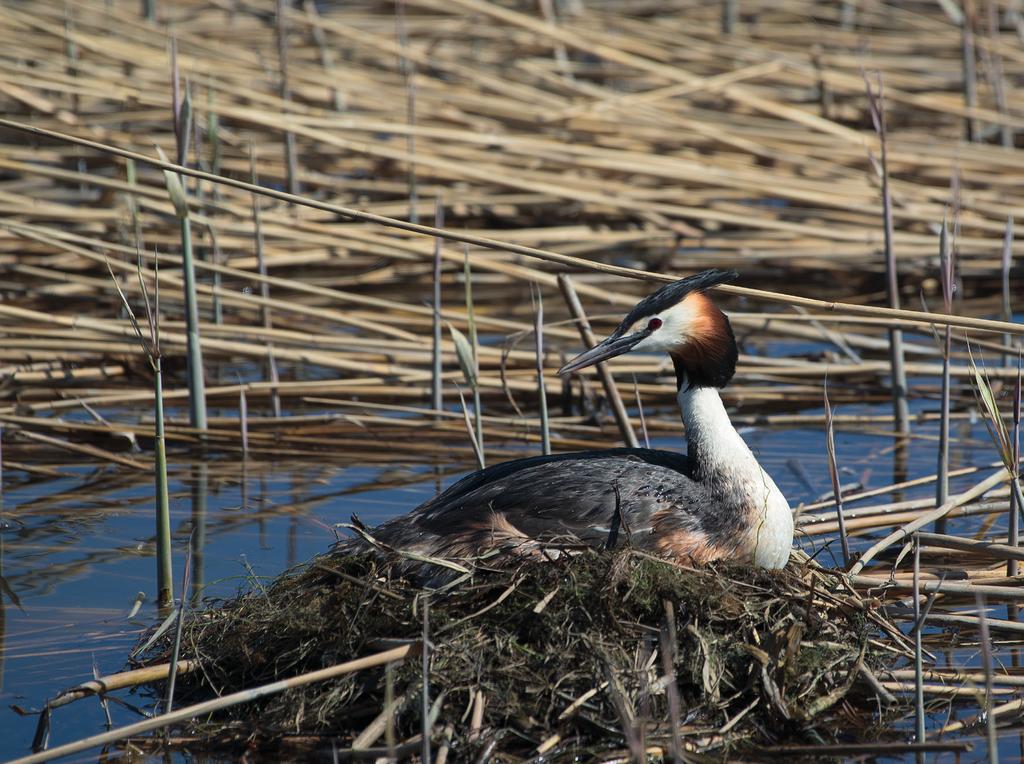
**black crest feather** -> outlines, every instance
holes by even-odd
[[[721,284],[733,281],[740,276],[736,270],[709,269],[665,285],[639,302],[628,314],[614,332],[613,336],[622,335],[640,319],[657,314],[677,304],[691,292],[702,291]]]

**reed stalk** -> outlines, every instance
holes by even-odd
[[[1010,276],[1013,258],[1014,228],[1014,219],[1012,215],[1007,218],[1004,232],[1001,255],[1002,319],[1008,323],[1013,322]],[[1012,335],[1003,334],[1003,344],[1008,350],[1014,346]],[[1010,353],[1004,353],[1004,366],[1011,366],[1014,360]]]
[[[724,35],[732,35],[735,30],[739,15],[739,0],[720,0],[721,4],[721,13],[720,24],[721,30]]]
[[[239,418],[240,434],[243,456],[248,454],[249,448],[248,417],[248,409],[245,388],[240,385],[239,394]]]
[[[469,413],[465,398],[460,387],[458,391],[462,411],[468,436],[471,442],[472,447],[477,463],[478,469],[484,469],[486,462],[483,450],[479,442],[476,438],[476,434]]]
[[[999,14],[998,3],[991,0],[987,0],[985,6],[987,25],[987,44],[982,46],[982,53],[985,71],[996,106],[1000,114],[1004,115],[1008,113],[1008,108],[1006,95],[1007,83],[1005,77],[1002,57],[998,50],[999,32]],[[1012,149],[1014,145],[1014,130],[1007,124],[999,124],[1000,141],[1002,146],[1007,149]]]
[[[645,448],[650,448],[650,440],[643,408],[643,405],[637,380],[635,373],[633,376],[634,391],[638,415]]]
[[[169,663],[168,678],[165,697],[164,714],[173,711],[173,702],[178,668],[185,615],[192,556],[192,539],[191,534],[186,549],[186,556],[184,564],[182,583],[175,627],[175,635]]]
[[[188,165],[187,159],[190,136],[191,109],[189,89],[186,87],[183,99],[178,60],[178,43],[176,35],[172,35],[170,43],[171,95],[172,124],[175,141],[175,155],[177,164],[184,166]]]
[[[65,72],[71,77],[77,77],[79,73],[79,49],[76,42],[73,11],[70,3],[66,3],[64,9],[64,37],[65,43],[64,52],[67,63]],[[80,109],[80,96],[76,91],[71,94],[71,113],[78,113]],[[80,157],[78,161],[80,168],[84,168],[84,160]]]
[[[479,347],[473,297],[472,276],[468,248],[464,251],[463,268],[465,291],[465,303],[469,344],[473,373],[470,382],[472,392],[476,439],[482,456],[484,450],[484,437],[482,421],[482,408],[479,381],[480,370],[479,355]]]
[[[936,490],[936,506],[941,506],[947,501],[949,489],[949,435],[950,413],[950,364],[952,332],[948,324],[944,329],[942,352],[943,364],[941,386],[940,422]],[[955,270],[954,251],[949,240],[949,231],[944,219],[940,236],[940,277],[944,308],[947,314],[952,312]],[[946,517],[938,519],[935,528],[937,533],[944,533],[946,528]]]
[[[136,194],[133,189],[126,194],[126,199],[134,237],[134,241],[141,246],[142,240],[142,232],[141,223]],[[137,172],[137,166],[135,161],[131,159],[127,159],[125,163],[126,175],[126,180],[130,188],[138,185]]]
[[[203,357],[200,339],[199,318],[189,205],[180,175],[164,170],[165,184],[178,221],[182,254],[182,266],[187,348],[190,423],[196,430],[207,430],[207,416]],[[187,151],[191,102],[187,88],[180,108],[175,110],[175,126],[179,164],[184,167]],[[174,94],[174,102],[178,101],[178,72],[176,63],[176,46],[172,46]],[[166,157],[158,147],[161,160],[166,162]]]
[[[421,761],[425,764],[431,764],[431,736],[430,669],[431,644],[430,637],[430,599],[427,595],[421,599],[422,619],[421,644],[422,645],[421,658],[422,683],[421,690],[421,734],[422,738]]]
[[[979,640],[981,647],[985,691],[982,706],[986,729],[987,749],[987,756],[990,764],[998,764],[1000,758],[997,738],[996,721],[993,711],[993,703],[994,691],[992,671],[993,664],[986,609],[986,602],[984,594],[978,593],[975,599],[977,609]]]
[[[669,721],[671,726],[670,739],[671,761],[676,762],[683,762],[683,748],[680,738],[681,716],[681,705],[675,668],[677,653],[677,634],[675,622],[675,607],[671,600],[667,599],[663,601],[665,617],[662,627],[659,631],[659,643],[668,699]]]
[[[596,364],[597,371],[625,445],[631,448],[639,448],[639,443],[618,390],[608,366],[605,362]],[[572,281],[568,275],[561,273],[558,277],[558,284],[571,314],[574,319],[582,341],[586,348],[590,348],[597,344],[589,323]]]
[[[213,89],[208,87],[207,92],[207,121],[206,128],[210,154],[208,167],[213,174],[220,174],[222,154],[220,136],[220,126],[219,117],[216,111],[214,102]],[[214,322],[219,325],[223,323],[223,305],[219,295],[222,284],[222,274],[214,269],[212,280],[214,291],[213,312]],[[217,234],[211,219],[207,227],[211,242],[212,262],[216,265],[222,264],[224,259],[220,249]],[[211,184],[211,195],[214,202],[218,204],[221,200],[221,189],[219,184]]]
[[[1022,373],[1022,355],[1018,350],[1017,365],[1017,376],[1015,386],[1012,413],[1012,459],[1013,468],[1012,472],[1017,489],[1010,492],[1010,497],[1008,531],[1008,544],[1015,547],[1020,545],[1020,522],[1021,516],[1024,512],[1024,492],[1020,491],[1021,479],[1020,475],[1021,445]],[[1014,559],[1009,559],[1007,565],[1007,576],[1015,576],[1018,572],[1018,562]]]
[[[238,705],[257,701],[262,698],[298,687],[343,676],[367,669],[400,661],[417,653],[421,647],[418,643],[404,645],[332,666],[256,687],[243,690],[189,706],[96,735],[13,760],[7,764],[39,764],[142,734]]]
[[[260,278],[260,290],[263,301],[261,308],[262,324],[267,331],[274,329],[270,309],[270,286],[265,256],[264,240],[259,197],[253,193],[251,199],[254,233],[255,252],[257,260],[257,267]],[[267,375],[272,385],[271,392],[271,404],[273,415],[279,418],[281,414],[281,404],[278,386],[280,381],[273,342],[266,341]],[[251,143],[249,153],[251,178],[254,185],[258,182],[255,148]]]
[[[411,128],[416,126],[416,67],[407,55],[408,43],[405,15],[405,0],[395,0],[395,22],[396,36],[400,52],[399,67],[404,80],[406,95],[406,115],[407,123]],[[418,223],[418,197],[416,159],[416,133],[411,129],[407,134],[406,144],[408,156],[408,178],[409,222]]]
[[[820,44],[815,44],[812,49],[811,60],[816,73],[816,86],[820,113],[824,119],[833,119],[835,104],[834,94],[824,75],[825,69],[823,62],[823,51]]]
[[[191,496],[190,535],[188,546],[189,556],[189,578],[191,582],[191,604],[196,607],[200,602],[206,585],[205,572],[207,529],[209,510],[210,476],[210,465],[206,460],[200,459],[191,464],[191,481],[190,492]]]
[[[453,326],[449,326],[449,330],[456,348],[456,354],[461,371],[466,382],[473,390],[478,390],[478,383],[470,341],[457,329]],[[478,431],[471,420],[465,398],[460,387],[459,396],[467,430],[480,469],[485,468],[485,459],[482,442],[478,437]]]
[[[206,128],[209,146],[209,166],[211,174],[216,175],[221,174],[221,167],[223,156],[222,145],[220,133],[220,118],[215,107],[214,89],[208,86],[207,93],[207,123]],[[212,194],[215,201],[220,201],[220,185],[215,183],[212,186]]]
[[[951,23],[957,27],[961,26],[963,22],[963,13],[956,0],[938,0],[938,5],[945,14]]]
[[[395,697],[394,684],[395,662],[387,662],[385,666],[385,709],[386,715],[385,738],[388,755],[388,761],[393,763],[397,762],[397,738],[395,720]]]
[[[877,170],[882,184],[882,207],[884,231],[884,259],[886,271],[886,285],[889,308],[899,311],[900,305],[897,266],[894,248],[894,223],[888,166],[888,137],[882,77],[878,74],[878,94],[875,94],[865,73],[865,81],[871,118],[880,146],[880,158]],[[897,432],[903,439],[909,432],[909,412],[908,395],[903,346],[902,330],[890,327],[889,332],[893,406]],[[897,449],[897,453],[905,451],[902,447]]]
[[[442,259],[441,254],[443,241],[440,237],[435,237],[433,241],[432,299],[432,351],[431,404],[434,411],[439,411],[443,410],[442,355],[442,341],[441,318],[442,299],[441,292]],[[434,222],[436,228],[441,229],[444,225],[444,207],[442,199],[439,195],[435,202],[435,213]]]
[[[157,582],[158,596],[157,600],[160,607],[169,607],[173,600],[171,588],[173,580],[167,461],[163,395],[162,357],[159,351],[159,345],[154,343],[156,351],[152,359],[154,379],[155,474],[157,507],[157,561],[158,571]]]
[[[287,15],[286,11],[291,4],[287,0],[277,0],[276,7],[276,31],[279,73],[279,94],[282,101],[287,105],[291,100],[291,92],[288,61],[289,56]],[[296,137],[293,131],[285,129],[284,134],[286,180],[289,193],[297,195],[301,193],[300,188]]]
[[[302,7],[306,14],[312,35],[319,52],[321,65],[325,71],[335,74],[335,59],[323,28],[322,24],[318,23],[319,19],[319,14],[315,0],[303,0]],[[345,99],[343,91],[337,86],[331,86],[333,108],[340,113],[345,110]]]
[[[926,720],[924,706],[923,681],[923,657],[922,638],[923,626],[920,597],[920,538],[915,533],[912,539],[913,549],[913,604],[914,626],[913,632],[914,644],[915,737],[915,743],[924,743],[926,739]],[[917,752],[916,757],[917,761],[923,764],[924,758],[923,753]]]
[[[826,384],[823,388],[823,401],[826,419],[826,443],[829,473],[832,482],[837,518],[839,526],[839,535],[843,557],[843,569],[849,569],[851,559],[842,498],[842,493],[839,476],[834,438],[833,413],[829,399]]]
[[[159,268],[156,260],[153,281],[155,286],[154,300],[151,305],[143,273],[141,249],[136,267],[140,290],[143,297],[148,332],[144,332],[109,263],[108,270],[130,322],[133,331],[148,361],[154,376],[154,470],[156,509],[157,602],[159,607],[166,608],[173,604],[172,586],[173,582],[170,518],[167,466],[162,365],[162,355],[159,314],[160,308]]]
[[[570,80],[574,79],[569,57],[565,45],[555,40],[553,47],[554,60],[563,78]],[[538,0],[538,6],[542,16],[546,22],[555,26],[558,22],[557,14],[552,0]]]
[[[974,0],[964,0],[963,7],[963,17],[961,25],[961,52],[963,101],[967,108],[972,109],[977,108],[977,73],[976,50],[974,30],[976,19]],[[964,121],[964,132],[965,138],[969,143],[980,139],[978,123],[971,117],[966,117]]]
[[[212,279],[212,313],[213,323],[218,326],[224,324],[224,318],[222,294],[223,277],[221,271],[214,269]],[[216,231],[212,222],[206,227],[211,240],[211,257],[213,265],[219,265],[224,261]]]
[[[535,303],[535,333],[536,343],[535,347],[537,384],[542,445],[542,455],[548,455],[552,453],[546,389],[544,377],[544,318],[543,299],[540,289],[536,286]]]

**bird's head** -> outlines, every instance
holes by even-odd
[[[572,359],[558,373],[567,374],[632,351],[665,352],[672,357],[680,385],[724,387],[734,375],[738,352],[729,320],[704,292],[711,287],[735,280],[738,276],[737,271],[712,269],[666,285],[642,300],[632,309],[608,338]]]

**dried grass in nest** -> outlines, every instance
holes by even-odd
[[[529,757],[557,733],[549,758],[606,752],[634,744],[671,748],[670,697],[660,645],[673,645],[682,745],[689,751],[739,752],[777,743],[835,742],[851,720],[832,724],[837,703],[854,690],[862,666],[883,660],[868,644],[873,628],[864,610],[823,592],[836,582],[820,570],[795,566],[778,573],[723,566],[689,570],[629,550],[614,554],[588,551],[569,560],[525,563],[504,570],[482,569],[444,591],[429,592],[398,573],[399,565],[366,556],[324,555],[248,593],[195,614],[185,625],[182,658],[200,657],[204,669],[179,679],[179,704],[292,676],[379,650],[383,641],[421,637],[423,597],[430,596],[430,700],[440,704],[433,735],[450,726],[457,760],[467,760],[489,746],[500,761]],[[380,669],[293,691],[195,723],[186,735],[229,746],[274,744],[289,736],[307,736],[345,749],[386,705],[385,671]],[[417,659],[395,667],[393,683],[395,739],[408,740],[421,730],[422,665]],[[471,730],[470,709],[478,691],[485,702],[481,727]],[[171,645],[168,638],[148,656],[153,661],[166,660]]]

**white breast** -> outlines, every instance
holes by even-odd
[[[717,389],[707,387],[680,390],[678,399],[692,452],[699,454],[703,471],[721,487],[735,510],[749,515],[750,521],[744,546],[756,566],[768,568],[782,568],[787,563],[792,545],[794,524],[790,505],[770,476],[764,471],[748,446],[732,425]]]
[[[764,482],[759,485],[752,485],[751,496],[754,500],[754,522],[750,531],[749,542],[753,552],[753,561],[756,566],[768,568],[783,568],[788,561],[792,545],[794,525],[792,511],[787,501],[770,476],[758,467]]]

